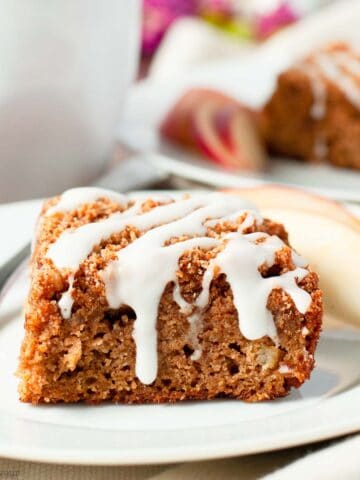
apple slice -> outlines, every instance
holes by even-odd
[[[218,92],[205,89],[192,89],[184,93],[164,118],[160,126],[160,131],[161,135],[168,139],[177,143],[190,146],[194,146],[194,140],[190,132],[191,118],[193,114],[197,109],[198,105],[210,100],[214,102],[214,99],[220,103],[224,104],[229,102],[233,103],[235,101]]]
[[[264,157],[260,142],[255,142],[256,136],[255,129],[250,119],[249,113],[233,103],[219,104],[219,99],[215,97],[199,103],[196,110],[193,113],[192,121],[195,143],[198,150],[216,162],[221,164],[227,168],[249,170],[256,170],[264,166]]]
[[[360,297],[359,293],[360,277],[360,233],[348,225],[329,216],[304,210],[288,209],[286,205],[282,208],[262,208],[261,212],[264,216],[284,224],[288,232],[291,245],[308,260],[311,267],[319,274],[321,287],[324,293],[325,312],[346,323],[348,322],[360,326]]]
[[[182,96],[168,113],[160,125],[160,132],[163,137],[167,139],[185,146],[191,147],[194,143],[192,135],[190,132],[190,119],[197,104],[203,101],[204,93],[202,90],[194,90],[189,91]]]
[[[360,297],[359,293],[360,277],[360,220],[340,204],[330,199],[290,187],[271,185],[257,187],[227,190],[228,192],[235,193],[252,202],[259,208],[262,215],[284,224],[289,234],[289,239],[292,246],[309,261],[310,266],[319,274],[321,287],[324,293],[325,313],[334,318],[360,326]]]
[[[261,170],[265,167],[266,160],[265,151],[262,144],[259,140],[258,132],[256,128],[254,120],[250,112],[242,108],[228,108],[228,118],[226,135],[228,146],[235,155],[235,162],[239,157],[238,167],[256,171]]]
[[[206,157],[226,168],[235,169],[257,170],[263,167],[265,155],[257,133],[255,121],[249,110],[244,107],[234,99],[219,92],[203,89],[193,89],[182,96],[165,118],[160,127],[160,132],[166,139],[179,144],[185,147],[194,149]]]
[[[306,211],[310,213],[331,218],[348,226],[360,232],[360,219],[354,215],[346,208],[339,203],[326,197],[307,192],[304,190],[278,185],[265,185],[256,187],[226,190],[226,191],[238,194],[254,203],[259,209],[270,208],[290,209]]]
[[[215,162],[227,168],[234,168],[237,162],[234,161],[235,154],[227,147],[222,138],[217,131],[215,119],[219,108],[217,101],[207,99],[207,101],[201,103],[193,113],[191,120],[192,131],[195,145],[200,152]]]

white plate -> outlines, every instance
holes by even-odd
[[[189,88],[198,86],[214,88],[224,92],[255,108],[259,108],[266,100],[273,90],[278,73],[294,61],[294,56],[300,56],[314,44],[324,43],[324,39],[333,38],[333,28],[319,36],[319,22],[306,26],[313,36],[305,35],[307,43],[305,48],[303,32],[298,28],[291,29],[279,35],[256,50],[240,58],[232,58],[205,64],[189,73],[161,81],[144,81],[133,87],[129,95],[118,131],[118,139],[136,150],[153,151],[169,153],[168,148],[158,139],[157,128],[165,114],[181,94]],[[230,174],[207,161],[202,161],[189,154],[174,148],[170,150],[173,160],[160,159],[156,164],[167,171],[198,181],[219,187],[251,185],[260,181],[281,182],[308,187],[319,190],[337,199],[360,202],[360,172],[324,165],[314,165],[289,159],[272,159],[266,173],[254,177],[247,174]],[[352,34],[346,35],[347,29],[339,30],[339,37],[344,38],[360,49],[360,39],[357,28],[352,21]],[[360,6],[356,5],[356,18],[360,17]],[[349,24],[349,18],[342,18],[342,23]],[[331,21],[336,23],[337,14]]]
[[[21,308],[27,287],[27,279],[24,275],[14,284],[0,309],[0,372],[1,384],[0,407],[0,456],[37,461],[86,464],[136,464],[170,462],[221,457],[260,452],[307,443],[360,430],[360,412],[358,406],[360,402],[359,370],[360,360],[360,336],[345,331],[323,335],[317,353],[317,366],[310,381],[285,399],[259,404],[247,404],[235,401],[187,402],[182,404],[133,406],[113,405],[87,406],[83,405],[32,406],[19,402],[16,391],[17,381],[14,375],[20,343],[23,333]],[[16,207],[16,225],[21,224],[23,218],[35,214],[39,207],[37,202],[30,207],[26,204],[9,206],[12,211]],[[21,237],[18,227],[9,225],[8,236],[14,231]],[[0,213],[0,225],[6,209],[5,205]]]

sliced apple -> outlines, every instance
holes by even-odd
[[[303,191],[299,189],[271,185],[252,188],[226,190],[232,193],[236,193],[251,201],[257,206],[264,217],[270,218],[283,224],[288,232],[291,245],[308,260],[311,267],[319,274],[321,287],[324,293],[325,311],[328,316],[346,323],[351,323],[360,327],[360,297],[359,293],[360,277],[360,220],[340,204],[332,200]]]
[[[166,139],[179,144],[185,147],[194,149],[206,157],[226,168],[235,169],[257,170],[263,167],[265,156],[257,132],[254,119],[249,110],[244,107],[234,99],[219,92],[205,89],[193,89],[181,97],[165,118],[160,127],[160,132]]]
[[[250,113],[242,109],[234,109],[231,116],[228,124],[229,132],[228,136],[230,140],[230,146],[232,151],[236,154],[236,158],[240,157],[242,162],[248,170],[261,170],[265,167],[266,159],[265,151],[262,144],[259,140],[258,132],[252,117]]]
[[[186,145],[193,145],[194,141],[191,134],[190,129],[191,118],[196,111],[199,105],[208,102],[209,100],[213,101],[215,100],[220,103],[234,103],[234,100],[230,99],[219,92],[205,89],[191,89],[181,96],[165,117],[160,126],[160,133],[167,139]]]
[[[229,149],[233,151],[232,139],[231,138],[229,125],[231,121],[231,118],[235,109],[234,105],[225,105],[221,108],[217,108],[213,119],[215,128],[219,137],[224,144]]]
[[[360,326],[360,297],[359,293],[360,277],[360,233],[347,225],[332,218],[303,210],[288,209],[284,208],[264,208],[260,210],[264,216],[284,224],[288,232],[291,245],[308,260],[313,270],[319,274],[321,287],[324,293],[325,311],[342,321],[352,323]]]
[[[351,213],[349,210],[339,203],[331,199],[315,194],[304,191],[306,190],[277,185],[265,185],[257,187],[236,189],[231,189],[226,191],[238,194],[254,203],[260,209],[269,208],[292,209],[306,211],[310,213],[328,217],[344,224],[360,232],[360,219]]]
[[[191,123],[194,141],[195,145],[200,152],[212,160],[216,163],[220,164],[226,168],[234,168],[236,164],[234,157],[235,156],[223,141],[216,128],[215,118],[218,111],[218,102],[209,100],[199,105],[193,114]]]
[[[163,137],[167,139],[185,146],[192,146],[194,142],[190,130],[190,119],[197,104],[203,101],[204,91],[194,89],[189,91],[182,96],[168,113],[160,125],[160,132]]]

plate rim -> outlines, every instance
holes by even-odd
[[[263,453],[319,442],[360,431],[360,416],[356,422],[349,416],[336,429],[329,424],[318,429],[315,438],[313,429],[306,429],[299,439],[299,433],[295,431],[283,431],[276,439],[259,437],[259,441],[263,444],[260,449],[254,444],[245,446],[240,445],[242,440],[224,442],[220,444],[206,445],[199,445],[195,450],[193,445],[189,446],[157,447],[147,447],[135,450],[117,447],[112,450],[89,452],[85,449],[74,450],[70,449],[60,449],[37,447],[8,447],[0,446],[0,457],[19,460],[52,463],[60,463],[70,465],[117,466],[155,465],[216,459]],[[346,392],[349,396],[355,389],[360,401],[360,384]],[[353,401],[351,396],[346,399],[350,405]],[[320,409],[324,402],[321,402],[315,408]],[[241,429],[241,425],[237,426]],[[24,420],[20,421],[29,422]]]
[[[8,415],[5,410],[0,411],[0,457],[18,460],[79,465],[150,465],[224,458],[273,451],[317,442],[360,431],[360,416],[354,406],[360,399],[360,384],[357,384],[347,390],[332,397],[322,399],[318,404],[310,407],[314,416],[318,413],[323,423],[314,426],[308,421],[301,430],[283,430],[274,437],[264,434],[255,442],[244,441],[241,435],[242,427],[246,422],[220,427],[225,431],[237,430],[239,437],[227,441],[220,439],[218,443],[209,443],[199,444],[195,447],[184,442],[182,446],[178,445],[167,447],[164,440],[162,446],[152,447],[148,445],[142,448],[124,448],[124,445],[94,450],[83,447],[74,449],[60,448],[50,445],[46,447],[35,445],[17,444],[6,439],[6,432],[3,424],[9,422],[21,424],[31,424],[35,429],[40,426],[40,430],[56,431],[56,427],[65,428],[64,426],[19,418],[15,414]],[[335,426],[333,422],[325,423],[324,411],[330,409],[336,412],[349,410],[353,409],[358,415],[348,414],[340,419],[338,414]],[[285,413],[279,416],[290,418],[300,417],[306,414],[306,409]],[[80,437],[87,429],[84,427],[77,427],[65,426],[70,431],[76,431]],[[191,431],[218,430],[217,425],[208,427],[197,427]],[[166,431],[160,429],[152,432],[162,434],[165,439],[167,434],[176,430]],[[356,213],[360,213],[357,206]]]

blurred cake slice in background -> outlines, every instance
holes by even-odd
[[[263,110],[260,119],[261,129],[266,145],[271,153],[278,154],[315,162],[328,162],[334,165],[356,169],[360,169],[360,56],[343,43],[334,43],[317,50],[279,75],[275,91]]]
[[[168,113],[162,123],[160,129],[163,138],[181,147],[189,149],[230,170],[240,170],[257,171],[262,170],[265,164],[265,153],[256,126],[255,118],[253,113],[234,99],[216,91],[205,89],[191,89],[182,96]]]

